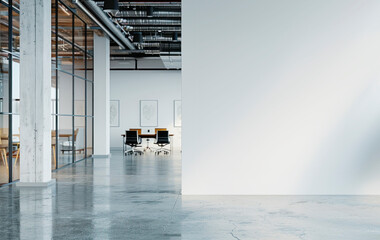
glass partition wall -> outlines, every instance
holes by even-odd
[[[92,78],[93,68],[92,64],[93,60],[93,32],[78,14],[62,2],[58,0],[53,0],[52,7],[52,117],[52,148],[55,153],[52,164],[52,168],[58,168],[63,166],[88,157],[92,155],[93,137],[93,103],[93,85]]]
[[[19,153],[20,149],[19,128],[20,124],[19,111],[20,92],[19,63],[19,1],[15,0],[10,0],[6,1],[0,0],[0,185],[6,183],[19,179],[19,175],[20,157]]]
[[[52,127],[52,168],[55,169],[85,158],[91,156],[93,151],[93,63],[93,32],[78,14],[78,10],[74,11],[58,0],[52,0],[52,76],[51,85],[52,115],[51,119]],[[0,185],[19,179],[21,157],[20,150],[20,116],[19,107],[20,93],[19,28],[19,0],[0,0]]]

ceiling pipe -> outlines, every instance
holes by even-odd
[[[129,41],[130,40],[119,31],[121,30],[117,28],[111,20],[96,4],[96,3],[91,0],[82,0],[84,4],[82,4],[82,2],[78,0],[74,0],[73,2],[84,12],[97,24],[101,27],[104,32],[111,38],[123,49],[127,49],[134,50],[136,49],[134,45]]]

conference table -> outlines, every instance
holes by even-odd
[[[145,133],[143,134],[139,134],[139,138],[140,136],[143,140],[144,138],[148,140],[150,139],[154,139],[156,138],[156,134],[149,133]],[[173,146],[174,140],[173,142],[174,137],[173,139],[174,134],[169,134],[170,139],[171,138],[170,145],[170,149],[172,152],[173,148]],[[122,138],[123,154],[125,151],[125,134],[121,134]],[[144,151],[148,149],[151,149],[148,144],[148,146],[144,149]]]

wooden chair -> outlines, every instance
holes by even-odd
[[[53,130],[51,131],[52,141],[51,139],[52,153],[53,151],[52,155],[53,153],[54,166],[56,169],[56,163],[57,165],[56,158],[56,132],[57,131]]]
[[[51,147],[52,145],[53,154],[54,166],[56,166],[56,156],[55,152],[56,144],[55,142],[56,134],[55,130],[52,130],[51,132],[52,138]],[[20,156],[20,143],[17,143],[17,148],[15,163],[14,165],[16,165],[18,160],[19,160]]]
[[[77,138],[79,130],[79,128],[77,128],[74,132],[74,138],[73,145],[71,141],[67,141],[62,144],[63,147],[71,147],[71,149],[61,149],[62,153],[64,153],[66,151],[79,151],[79,153],[85,152],[84,151],[85,149],[83,148],[79,149],[75,149],[76,145]]]
[[[8,137],[4,138],[2,134],[0,136],[0,155],[4,164],[8,170],[7,152],[8,146]],[[7,140],[4,140],[5,139]]]

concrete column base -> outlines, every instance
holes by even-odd
[[[92,155],[92,158],[110,158],[112,154],[111,153],[107,155]]]
[[[16,183],[17,188],[18,187],[27,188],[42,188],[49,187],[56,184],[56,179],[53,179],[47,182],[20,182]]]

